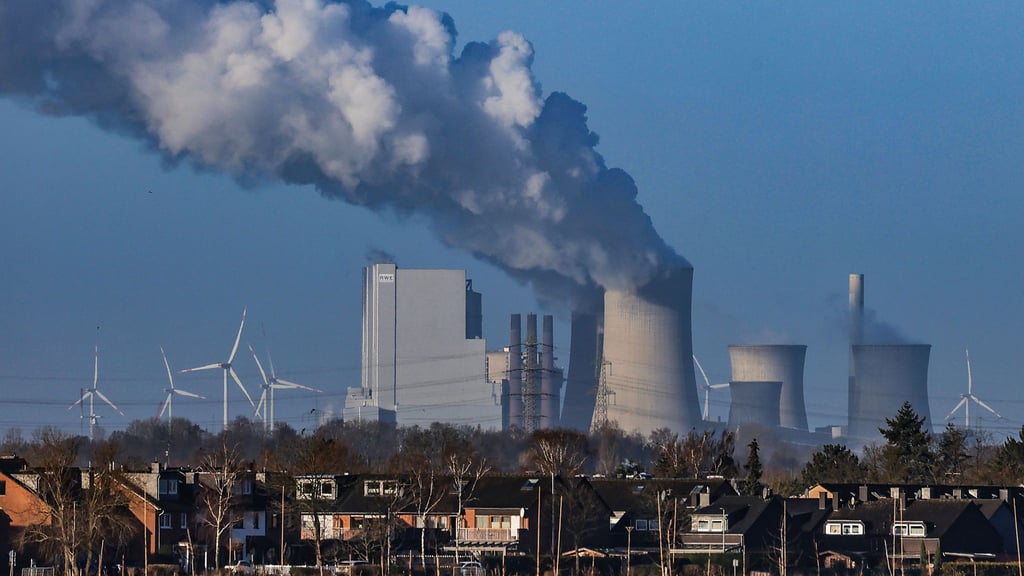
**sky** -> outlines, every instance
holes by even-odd
[[[805,400],[811,426],[842,424],[846,421],[847,274],[864,273],[867,316],[879,337],[932,345],[928,387],[936,430],[968,384],[964,350],[970,348],[975,394],[1006,417],[998,421],[973,408],[974,423],[1000,437],[1020,431],[1024,410],[1020,389],[1022,325],[1024,177],[1024,8],[1018,4],[906,3],[699,3],[545,2],[487,3],[437,0],[422,6],[449,13],[458,37],[449,43],[453,60],[470,41],[513,46],[505,31],[517,32],[533,52],[512,68],[527,71],[539,99],[559,91],[582,103],[603,164],[629,172],[637,188],[636,200],[665,244],[694,265],[693,349],[714,382],[729,379],[728,344],[806,343]],[[456,248],[434,211],[357,205],[301,185],[200,159],[171,134],[160,141],[98,114],[79,114],[18,92],[14,68],[0,56],[0,308],[0,430],[51,425],[76,433],[88,428],[78,409],[67,409],[92,382],[95,345],[99,347],[99,387],[126,415],[98,405],[99,425],[108,432],[158,414],[167,383],[160,345],[174,370],[227,360],[244,307],[248,314],[235,370],[256,398],[260,376],[245,344],[272,356],[278,376],[325,392],[283,391],[277,395],[276,415],[300,429],[341,411],[346,386],[359,386],[361,269],[375,253],[388,253],[404,268],[463,267],[484,299],[484,333],[490,349],[506,345],[508,314],[534,311],[556,315],[556,356],[568,363],[568,307],[543,298],[489,255]],[[175,374],[175,386],[207,396],[207,400],[175,399],[174,413],[215,431],[221,424],[221,374]],[[15,30],[32,30],[12,0],[0,0],[0,47],[15,45]],[[612,245],[627,243],[611,209],[584,233]],[[511,134],[534,122],[528,97],[502,119]],[[253,413],[234,386],[229,398],[232,416]],[[712,394],[711,416],[727,417],[728,393]],[[102,49],[115,56],[127,50],[116,33]],[[272,95],[286,99],[292,86],[282,84]],[[382,177],[375,164],[362,177]]]

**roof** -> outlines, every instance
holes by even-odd
[[[724,495],[736,495],[735,491],[729,483],[722,479],[675,479],[671,478],[631,479],[589,478],[587,480],[605,503],[615,512],[626,512],[644,509],[649,506],[654,495],[664,491],[668,497],[685,500],[690,506],[691,494],[708,493],[712,502]]]

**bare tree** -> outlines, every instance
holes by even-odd
[[[241,462],[235,448],[229,445],[225,437],[218,450],[205,453],[201,456],[200,477],[202,483],[200,499],[202,510],[202,525],[213,539],[215,552],[214,563],[215,568],[221,568],[220,548],[224,536],[232,526],[238,498],[235,489],[241,470]]]
[[[46,427],[37,431],[28,457],[37,464],[35,470],[21,479],[34,490],[38,500],[29,505],[30,509],[18,511],[33,519],[23,532],[21,546],[36,545],[43,554],[62,557],[65,569],[75,573],[75,537],[81,474],[74,464],[77,459],[82,439],[78,437],[72,437],[54,428]]]
[[[76,526],[76,540],[79,548],[85,551],[85,566],[91,566],[93,559],[97,559],[97,565],[103,567],[105,549],[112,545],[115,550],[127,544],[132,535],[134,524],[127,521],[129,500],[124,481],[113,465],[119,452],[116,443],[107,441],[93,444],[93,458],[94,466],[83,480],[83,489],[80,493]]]
[[[457,524],[455,528],[455,563],[460,565],[460,530],[463,526],[465,505],[472,501],[477,484],[490,471],[490,467],[484,458],[477,458],[472,451],[459,453],[455,452],[448,456],[447,466],[448,472],[451,476],[457,499]]]
[[[568,478],[578,475],[582,471],[590,452],[587,436],[578,431],[566,429],[546,429],[536,431],[531,434],[529,446],[524,456],[526,465],[531,468],[548,475],[561,475]]]

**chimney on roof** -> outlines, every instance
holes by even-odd
[[[701,491],[699,495],[699,502],[701,508],[705,507],[710,506],[710,491],[706,489]]]
[[[1008,502],[1009,500],[1009,490],[1006,488],[1000,488],[999,491],[999,498],[1004,502]]]
[[[832,510],[834,511],[839,509],[840,505],[840,500],[838,491],[834,491],[836,492],[832,492]]]
[[[921,488],[921,494],[920,498],[923,500],[928,500],[932,498],[932,489],[929,485]]]
[[[158,474],[160,473],[161,469],[161,464],[157,461],[153,461],[151,464],[151,473]]]
[[[860,502],[868,502],[868,485],[862,485],[858,487],[858,493],[857,500]]]
[[[961,488],[958,487],[953,489],[953,499],[958,500],[962,498],[962,492]]]
[[[818,494],[818,510],[826,510],[828,495],[825,491]]]

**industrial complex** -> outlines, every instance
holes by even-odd
[[[804,363],[809,349],[803,344],[752,344],[728,346],[732,378],[719,386],[730,389],[728,421],[710,421],[702,415],[694,366],[691,309],[693,268],[683,264],[671,267],[635,290],[605,290],[603,305],[573,312],[567,371],[556,365],[553,316],[511,312],[507,344],[489,345],[482,338],[482,299],[463,270],[405,269],[388,262],[364,269],[362,385],[347,391],[344,418],[373,419],[414,426],[438,422],[526,432],[557,427],[591,430],[612,424],[626,432],[646,435],[663,428],[682,435],[692,430],[750,427],[772,430],[788,441],[818,443],[842,437],[847,443],[860,444],[876,440],[885,421],[906,400],[930,423],[927,380],[930,345],[866,341],[863,323],[864,275],[850,274],[848,422],[809,429],[804,397]]]

